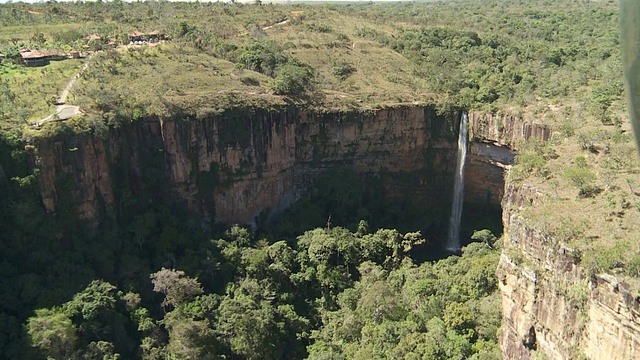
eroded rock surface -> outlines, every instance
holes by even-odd
[[[43,202],[48,212],[56,212],[64,202],[65,209],[70,206],[79,218],[87,220],[98,219],[105,214],[117,214],[122,201],[136,200],[138,204],[158,202],[186,204],[187,208],[222,222],[251,224],[262,211],[277,213],[305,194],[310,188],[314,180],[328,169],[344,166],[362,173],[413,174],[404,182],[390,179],[386,184],[389,194],[412,195],[420,202],[443,204],[449,197],[455,163],[455,141],[458,113],[439,117],[432,108],[412,106],[377,110],[318,113],[291,108],[270,109],[237,109],[201,118],[162,119],[152,118],[122,125],[101,136],[89,133],[42,140],[37,145],[36,165],[39,169]]]
[[[407,198],[425,205],[442,207],[450,202],[453,180],[459,114],[439,115],[430,107],[410,106],[377,110],[318,113],[291,108],[271,109],[240,109],[200,118],[162,119],[152,118],[112,128],[102,136],[89,133],[66,135],[41,140],[36,144],[35,165],[39,170],[43,203],[48,212],[72,212],[80,219],[96,222],[119,216],[123,204],[135,202],[140,207],[155,203],[179,203],[216,221],[250,223],[265,210],[275,215],[308,192],[316,178],[329,169],[342,166],[369,174],[387,174],[384,186],[389,198]],[[500,340],[504,359],[529,359],[539,352],[553,359],[631,359],[640,358],[640,305],[626,285],[609,275],[600,275],[590,278],[580,269],[578,253],[530,226],[521,214],[521,207],[544,201],[544,195],[520,183],[504,184],[504,171],[514,159],[509,148],[519,141],[533,137],[545,141],[552,135],[548,127],[515,117],[471,113],[470,120],[472,138],[465,175],[465,206],[503,205],[504,249],[497,271],[502,299],[503,317]]]
[[[508,183],[503,204],[503,220],[505,228],[504,247],[497,272],[502,299],[503,315],[500,342],[504,358],[511,359],[535,359],[534,350],[552,359],[636,359],[640,357],[640,300],[630,295],[630,289],[621,284],[614,276],[603,274],[590,277],[581,269],[579,255],[570,248],[530,226],[520,214],[520,206],[533,206],[540,201],[544,201],[544,196],[531,187]]]

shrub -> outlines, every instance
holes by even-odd
[[[496,236],[489,230],[488,229],[485,229],[481,230],[475,230],[470,238],[475,241],[484,242],[488,247],[493,248],[497,240]]]
[[[547,160],[541,155],[534,153],[524,153],[517,155],[515,161],[518,166],[517,171],[517,175],[525,177],[530,174],[536,172],[542,175],[547,174],[546,166]]]
[[[634,277],[640,277],[640,255],[636,254],[626,263],[625,267],[627,275]]]
[[[327,33],[333,32],[332,31],[332,30],[328,25],[324,24],[310,23],[305,26],[306,29],[312,32]]]
[[[346,79],[349,75],[356,71],[356,68],[351,64],[343,60],[341,61],[333,61],[332,64],[332,74],[342,80]]]
[[[274,80],[270,82],[270,86],[276,95],[286,95],[301,96],[313,87],[314,76],[312,70],[308,67],[304,65],[293,63],[289,63],[281,68],[278,75]]]
[[[594,184],[597,178],[596,174],[588,168],[578,165],[566,169],[564,175],[574,186],[578,188],[579,192],[579,196],[586,197],[592,196],[596,193],[596,188]]]
[[[596,152],[597,150],[595,143],[601,140],[603,136],[601,132],[596,130],[595,131],[591,130],[592,131],[583,131],[578,134],[578,141],[582,150],[588,150],[592,152]]]
[[[260,86],[260,84],[259,80],[251,76],[245,76],[240,79],[241,83],[248,86]]]
[[[610,272],[615,269],[619,269],[625,267],[625,265],[622,261],[624,254],[629,252],[631,248],[628,242],[619,241],[613,247],[605,248],[599,246],[584,252],[581,261],[581,265],[583,265],[589,275],[594,275],[600,273]],[[631,266],[627,265],[626,271],[630,274],[637,270],[636,265],[632,259]]]
[[[248,69],[260,72],[268,75],[272,75],[278,66],[286,63],[287,59],[276,42],[268,41],[262,42],[255,42],[248,45],[244,52],[240,55],[239,60]]]

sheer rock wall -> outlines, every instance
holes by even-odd
[[[37,142],[36,166],[39,170],[43,203],[48,212],[73,211],[80,220],[96,221],[106,215],[117,216],[122,202],[134,201],[141,206],[150,203],[181,203],[191,210],[221,222],[252,224],[263,211],[276,214],[306,193],[317,177],[330,168],[345,167],[364,173],[418,174],[405,183],[401,181],[389,182],[388,194],[415,195],[416,201],[439,204],[447,203],[450,194],[456,154],[457,113],[439,117],[432,108],[414,106],[376,110],[317,113],[289,107],[269,110],[257,109],[236,109],[202,118],[161,119],[153,118],[122,125],[101,136],[92,133],[63,135]]]
[[[64,135],[37,141],[34,162],[38,169],[43,206],[50,212],[70,212],[80,219],[96,224],[109,217],[118,218],[124,204],[134,203],[141,208],[153,203],[179,204],[218,221],[252,224],[263,211],[276,214],[309,191],[315,179],[328,169],[342,166],[373,174],[418,174],[409,180],[396,176],[385,184],[391,197],[408,197],[427,206],[441,206],[450,202],[454,172],[459,113],[440,116],[431,107],[409,106],[377,110],[318,113],[291,108],[270,109],[238,109],[202,118],[161,119],[151,118],[113,128],[101,136],[92,133]],[[522,208],[544,201],[544,195],[520,183],[504,183],[504,171],[513,161],[513,154],[509,149],[522,140],[533,138],[545,141],[552,135],[549,127],[514,116],[470,113],[471,140],[465,177],[465,205],[503,205],[504,248],[497,272],[502,299],[503,321],[500,338],[504,359],[529,359],[539,352],[553,359],[629,359],[640,358],[640,303],[625,285],[610,275],[587,276],[580,268],[578,254],[528,224],[521,214]]]
[[[580,267],[580,254],[528,223],[521,213],[524,207],[534,207],[545,200],[545,196],[532,187],[519,183],[507,183],[503,200],[503,222],[504,226],[503,249],[497,272],[502,301],[502,325],[500,335],[500,344],[504,359],[536,359],[538,352],[551,359],[636,359],[640,357],[640,299],[631,295],[630,286],[619,282],[613,275],[603,274],[590,276]]]

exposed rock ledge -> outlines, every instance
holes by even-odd
[[[449,194],[455,153],[456,115],[437,117],[430,108],[406,107],[363,113],[314,114],[294,109],[275,111],[248,110],[230,117],[214,117],[198,121],[161,121],[153,119],[110,130],[105,138],[89,135],[42,140],[38,145],[36,166],[40,169],[41,190],[44,206],[50,212],[56,211],[62,201],[69,203],[79,219],[118,216],[120,205],[134,197],[142,205],[155,201],[182,201],[193,209],[225,221],[249,221],[264,208],[284,208],[302,194],[318,173],[338,163],[347,164],[362,171],[419,172],[419,186],[409,187],[405,184],[398,189],[418,189],[425,194],[411,194],[434,203],[443,203]],[[589,279],[581,271],[576,253],[526,224],[519,213],[522,205],[545,200],[534,188],[513,184],[502,187],[502,167],[514,159],[505,148],[532,137],[545,141],[551,137],[549,127],[513,116],[472,113],[470,119],[472,142],[466,179],[466,202],[503,202],[504,248],[498,270],[503,309],[503,325],[501,329],[501,347],[505,359],[529,359],[537,351],[555,359],[571,359],[583,356],[592,359],[640,359],[640,305],[625,286],[611,276],[602,275]],[[151,194],[158,184],[165,184],[166,194]]]
[[[503,203],[503,222],[505,227],[504,248],[497,271],[502,299],[503,321],[500,337],[500,343],[504,359],[525,359],[534,358],[534,352],[541,353],[552,359],[635,359],[640,358],[640,302],[630,294],[630,290],[613,276],[603,274],[588,278],[579,266],[579,255],[562,244],[527,225],[525,220],[519,215],[519,207],[526,203],[534,205],[545,198],[532,188],[508,183]]]
[[[514,115],[505,115],[486,113],[473,112],[469,114],[470,125],[470,137],[475,141],[494,143],[499,145],[512,147],[519,141],[534,138],[543,141],[549,140],[551,133],[551,129],[546,125]]]
[[[277,214],[305,193],[316,178],[327,169],[342,164],[362,172],[417,173],[416,183],[388,184],[389,194],[412,192],[411,198],[438,204],[446,203],[451,191],[459,113],[439,115],[429,106],[403,106],[395,108],[328,113],[316,113],[290,107],[275,109],[237,109],[200,119],[166,119],[150,118],[110,129],[106,135],[82,134],[42,139],[38,142],[35,166],[39,168],[42,200],[46,211],[54,213],[64,201],[78,218],[90,221],[105,217],[117,217],[121,204],[133,200],[142,205],[153,202],[185,203],[189,209],[224,222],[250,223],[266,208]],[[528,124],[518,117],[475,114],[469,115],[474,138],[468,159],[465,201],[466,205],[483,204],[499,207],[504,190],[503,165],[514,160],[505,146],[533,136],[545,140],[550,132],[545,126]],[[164,184],[162,197],[152,191]]]

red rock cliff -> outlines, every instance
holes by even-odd
[[[252,223],[257,215],[266,208],[276,213],[289,205],[308,191],[314,179],[330,167],[347,166],[360,172],[420,172],[418,184],[393,184],[390,193],[399,194],[413,192],[424,201],[442,202],[450,193],[451,179],[455,162],[456,114],[438,116],[430,107],[399,107],[379,110],[319,113],[289,108],[271,110],[255,109],[237,109],[201,118],[162,119],[152,118],[110,129],[103,137],[90,133],[62,136],[38,141],[37,148],[43,203],[49,213],[59,211],[61,203],[70,204],[79,219],[95,220],[106,214],[117,215],[121,203],[134,199],[140,204],[156,201],[184,203],[190,209],[224,222]]]
[[[535,359],[542,355],[552,359],[636,359],[640,357],[640,299],[632,296],[629,288],[610,275],[601,274],[590,277],[580,267],[579,254],[562,243],[529,225],[521,214],[522,208],[536,205],[546,198],[533,188],[522,184],[507,184],[503,204],[503,221],[505,230],[502,254],[497,271],[502,301],[503,318],[500,336],[500,344],[504,359]]]
[[[36,145],[43,203],[48,211],[72,211],[80,219],[98,221],[105,216],[118,216],[123,203],[182,202],[190,209],[226,222],[251,223],[262,210],[269,209],[273,212],[283,209],[307,192],[316,177],[331,167],[348,166],[362,172],[418,172],[417,183],[398,181],[387,184],[395,195],[408,195],[424,203],[439,206],[450,201],[456,150],[457,115],[439,116],[429,107],[400,107],[373,111],[317,113],[290,108],[272,110],[244,109],[206,117],[163,120],[153,118],[112,129],[106,135],[83,134],[40,140]],[[508,148],[520,140],[532,137],[545,141],[552,135],[547,127],[515,117],[471,113],[470,120],[472,141],[465,176],[465,204],[503,203],[504,249],[497,272],[502,299],[503,317],[500,340],[504,359],[528,359],[540,354],[556,359],[634,359],[640,357],[640,303],[624,285],[605,273],[589,279],[583,274],[573,251],[527,224],[521,213],[521,206],[533,206],[545,198],[532,188],[513,183],[503,187],[503,171],[514,158]]]

